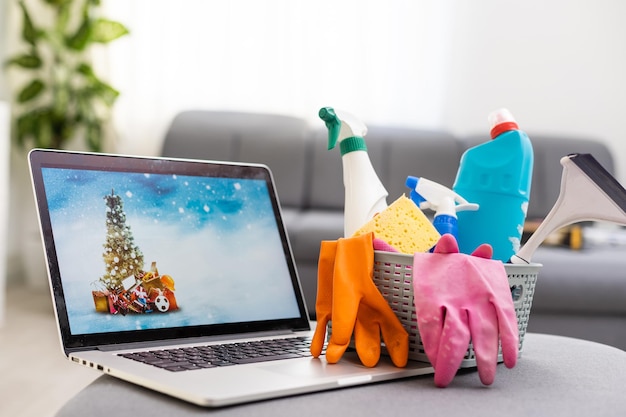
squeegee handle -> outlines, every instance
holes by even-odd
[[[554,205],[544,220],[518,253],[511,258],[510,262],[519,264],[530,263],[532,256],[537,248],[549,234],[565,226],[582,221],[606,221],[626,225],[626,190],[590,154],[574,154],[561,158],[560,162],[563,167],[559,197]]]
[[[574,209],[572,212],[566,203],[566,199],[572,196],[576,191],[575,189],[570,190],[573,185],[573,176],[569,174],[569,167],[571,163],[571,156],[567,156],[562,158],[560,162],[563,167],[559,196],[557,200],[548,214],[528,240],[514,256],[510,260],[511,263],[518,264],[529,264],[534,253],[539,246],[551,233],[560,228],[578,221],[578,217]]]
[[[565,226],[570,223],[564,224],[556,219],[557,206],[556,204],[540,225],[527,241],[520,249],[510,260],[511,263],[516,264],[530,264],[535,251],[548,236],[553,231]]]

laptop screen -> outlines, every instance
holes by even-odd
[[[265,166],[45,151],[32,151],[31,164],[55,302],[65,346],[71,348],[115,343],[307,327],[306,313],[269,171]]]

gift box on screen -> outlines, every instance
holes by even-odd
[[[94,299],[95,308],[97,312],[109,312],[108,295],[105,291],[101,291],[97,290],[98,291],[92,291],[93,301]]]

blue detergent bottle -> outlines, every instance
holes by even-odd
[[[480,208],[476,211],[458,212],[458,238],[459,248],[462,253],[471,254],[480,244],[487,243],[493,247],[493,258],[506,262],[519,250],[530,194],[534,156],[531,142],[527,134],[519,129],[515,120],[507,109],[500,109],[491,113],[488,118],[491,125],[491,140],[469,149],[462,155],[453,190],[468,200],[478,204]]]

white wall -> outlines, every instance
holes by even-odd
[[[607,142],[617,158],[618,179],[626,185],[626,143],[624,137],[626,114],[626,2],[619,0],[553,0],[549,1],[535,0],[520,1],[502,0],[467,1],[457,0],[456,4],[450,54],[450,62],[444,111],[445,127],[457,133],[487,131],[486,116],[488,112],[499,107],[509,107],[525,130],[599,138]]]
[[[15,196],[17,189],[14,181],[10,181],[6,184],[9,188],[5,193],[5,175],[13,175],[12,159],[10,153],[10,139],[9,124],[0,124],[0,179],[1,184],[0,189],[0,195],[8,195],[9,199],[0,199],[0,222],[4,222],[7,217],[19,213],[17,200]],[[20,266],[19,239],[14,238],[19,235],[19,229],[16,225],[17,221],[10,221],[7,225],[0,223],[0,256],[2,260],[0,268],[4,280],[10,283],[20,274]],[[11,7],[16,7],[11,0],[0,0],[0,62],[4,62],[8,55],[10,46],[19,35],[11,34],[12,27],[11,18],[19,18],[19,14],[15,14]],[[0,118],[7,116],[6,123],[9,123],[9,107],[3,101],[8,102],[10,97],[7,75],[3,64],[0,69],[0,112],[4,112]],[[14,236],[11,240],[7,236]],[[7,202],[9,207],[5,210]]]
[[[486,114],[499,107],[509,107],[525,131],[600,138],[610,146],[617,159],[618,179],[626,185],[626,142],[622,137],[626,115],[626,3],[622,0],[401,0],[376,1],[288,0],[209,2],[202,0],[175,1],[127,0],[105,0],[108,15],[131,26],[131,35],[111,44],[109,58],[99,64],[122,94],[115,108],[119,152],[157,154],[166,127],[176,111],[189,108],[220,108],[287,113],[319,122],[315,116],[320,106],[331,105],[352,111],[371,123],[390,123],[414,127],[443,128],[459,134],[488,133]],[[20,13],[15,1],[0,0],[0,57],[16,50]],[[0,71],[0,99],[9,97],[8,81]],[[9,254],[16,252],[14,239],[10,240]],[[11,227],[20,223],[12,218]]]
[[[160,143],[145,143],[152,138],[161,139],[175,111],[192,108],[251,111],[290,114],[308,119],[317,126],[323,126],[317,115],[318,108],[330,105],[353,112],[371,123],[417,124],[424,127],[441,126],[444,78],[440,69],[446,59],[446,39],[449,2],[436,0],[407,1],[403,0],[316,0],[237,0],[222,2],[188,0],[182,8],[178,0],[138,0],[134,1],[110,0],[106,3],[110,15],[130,25],[131,35],[111,44],[108,68],[112,84],[122,91],[115,110],[116,123],[122,142],[119,149],[128,153],[158,151]]]
[[[167,2],[135,1],[108,0],[110,12],[131,25],[132,35],[112,47],[114,60],[124,65],[110,65],[113,84],[123,92],[116,108],[120,150],[132,153],[156,153],[172,114],[184,108],[219,108],[288,113],[315,121],[316,110],[324,104],[349,109],[371,123],[388,123],[427,128],[442,127],[458,134],[488,133],[487,114],[498,107],[508,107],[526,131],[598,138],[608,143],[617,158],[618,179],[626,184],[626,142],[622,140],[626,87],[626,2],[619,0],[471,0],[435,0],[372,2],[308,2],[271,0],[248,13],[237,13],[244,3],[251,8],[256,2],[236,1],[235,5],[189,1],[184,9]]]
[[[112,84],[123,92],[115,108],[119,152],[157,154],[166,127],[174,113],[185,108],[219,108],[288,113],[316,121],[316,110],[323,105],[332,105],[353,111],[371,123],[389,123],[419,127],[442,127],[458,134],[487,132],[486,115],[493,109],[508,106],[526,131],[596,137],[607,142],[617,156],[618,179],[626,183],[626,143],[621,136],[626,88],[626,3],[622,0],[435,0],[343,1],[269,0],[262,3],[244,0],[225,2],[187,1],[184,8],[175,1],[109,0],[104,2],[110,17],[119,19],[131,27],[131,35],[110,45],[111,59],[101,67],[108,70]],[[8,26],[17,26],[19,13],[11,1],[13,16]]]

